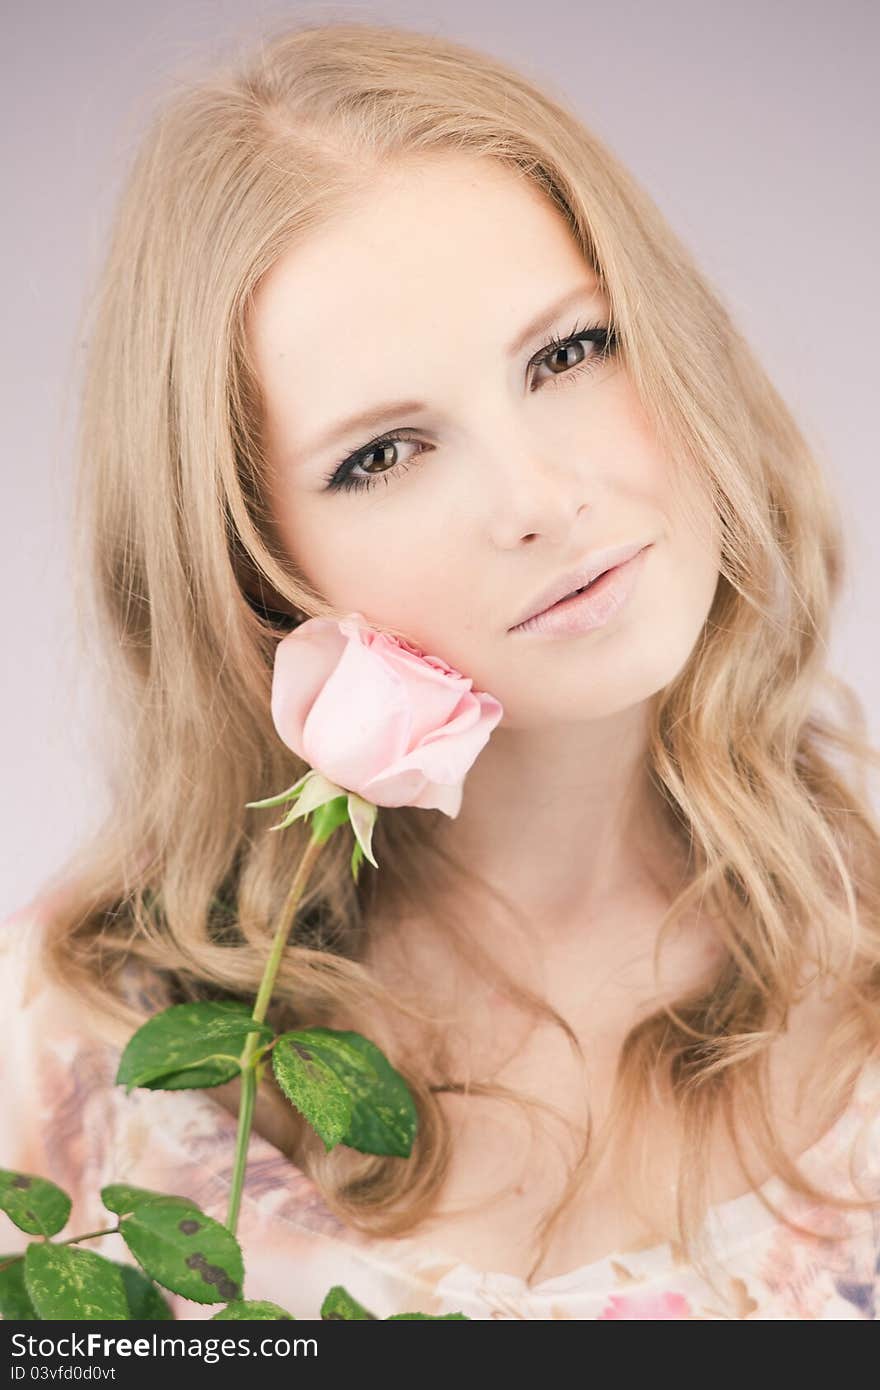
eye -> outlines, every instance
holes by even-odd
[[[381,480],[386,483],[410,467],[408,463],[401,464],[393,458],[389,459],[389,454],[399,453],[398,444],[417,441],[416,431],[399,430],[394,433],[377,439],[348,457],[327,481],[327,490],[342,490],[369,489]],[[374,476],[366,478],[357,477],[350,472],[353,467],[364,468]],[[430,450],[432,446],[428,445],[419,449],[411,458],[417,457],[422,453]]]
[[[554,338],[533,361],[533,365],[550,367],[552,377],[569,380],[579,377],[581,373],[595,370],[611,356],[616,344],[613,330],[606,327],[591,327],[562,338]],[[587,343],[592,348],[588,352]]]
[[[396,452],[398,444],[406,442],[421,442],[422,446],[409,457],[412,461],[433,450],[433,445],[423,443],[414,429],[402,429],[380,436],[357,450],[344,459],[325,480],[327,491],[368,490],[381,481],[387,485],[411,467],[411,461],[403,464],[388,458],[389,452]],[[530,362],[529,367],[550,367],[550,379],[556,382],[569,382],[597,369],[617,352],[616,330],[606,325],[592,325],[561,338],[553,337]],[[354,468],[364,468],[372,476],[360,477],[353,473]],[[565,360],[574,353],[574,362]]]

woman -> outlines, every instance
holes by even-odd
[[[831,609],[840,588],[843,543],[834,502],[795,422],[710,288],[649,199],[576,118],[498,61],[433,36],[343,23],[284,31],[241,67],[179,92],[156,117],[121,200],[95,317],[82,417],[80,518],[115,724],[113,813],[50,898],[7,924],[6,938],[31,941],[37,995],[21,1026],[18,1081],[39,1068],[29,1136],[2,1161],[53,1177],[77,1195],[72,1231],[100,1215],[99,1182],[124,1181],[191,1196],[221,1220],[232,1162],[238,1084],[202,1093],[123,1092],[112,1084],[119,1046],[159,1005],[191,998],[254,998],[273,929],[308,830],[266,836],[266,812],[244,808],[303,774],[270,723],[269,688],[277,639],[304,618],[360,611],[374,627],[438,654],[501,702],[505,715],[469,775],[459,816],[402,807],[379,816],[374,844],[381,869],[352,883],[346,837],[328,841],[278,978],[270,1020],[356,1029],[376,1041],[406,1078],[419,1106],[419,1135],[409,1160],[325,1148],[267,1077],[260,1095],[240,1230],[250,1295],[313,1318],[330,1283],[342,1283],[380,1317],[405,1309],[483,1317],[873,1317],[880,1224],[880,834],[866,797],[832,758],[849,751],[856,771],[876,755],[844,721],[819,708]],[[595,591],[532,617],[595,579]],[[177,1298],[176,1316],[211,1315]]]

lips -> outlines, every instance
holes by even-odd
[[[593,582],[581,587],[578,592],[563,597],[510,631],[517,638],[528,636],[536,640],[574,638],[591,632],[613,622],[629,601],[637,587],[648,552],[652,547],[648,543],[629,559],[606,569]]]
[[[639,553],[649,542],[638,542],[606,548],[587,557],[579,567],[569,571],[538,595],[528,609],[519,616],[511,631],[570,596],[580,589],[587,588],[605,573],[622,565]]]
[[[603,574],[608,573],[608,569],[605,569],[587,584],[583,585],[578,588],[571,591],[556,602],[562,602],[566,599],[583,592],[597,582],[601,578]],[[556,606],[555,604],[550,606]]]

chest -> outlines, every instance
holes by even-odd
[[[516,1105],[476,1096],[443,1095],[439,1098],[453,1134],[451,1165],[434,1214],[411,1233],[427,1248],[447,1254],[478,1269],[540,1280],[562,1275],[604,1257],[676,1241],[678,1185],[683,1143],[676,1106],[661,1095],[641,1121],[640,1135],[611,1134],[602,1155],[554,1229],[544,1259],[534,1272],[538,1224],[557,1204],[584,1143],[587,1118],[584,1073],[564,1043],[537,1043],[503,1079],[519,1093],[547,1104],[531,1125]],[[805,1099],[814,1058],[837,1014],[837,1006],[815,1002],[807,1006],[771,1050],[769,1073],[772,1114],[787,1155],[795,1159],[813,1145],[838,1117],[818,1115]],[[726,1202],[754,1189],[725,1126],[720,1118],[706,1149],[710,1205]],[[603,1132],[610,1105],[616,1057],[612,1048],[589,1065],[587,1085],[594,1138]],[[742,1126],[738,1134],[750,1172],[761,1185],[774,1172]],[[634,1206],[619,1179],[623,1154],[639,1162],[638,1203]]]

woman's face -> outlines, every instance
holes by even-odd
[[[686,522],[673,494],[671,473],[618,356],[602,356],[601,335],[553,347],[587,328],[608,327],[608,305],[562,216],[534,186],[493,162],[445,155],[380,176],[361,203],[281,258],[259,284],[248,329],[266,404],[267,447],[273,473],[271,504],[279,535],[300,572],[331,605],[402,630],[413,644],[444,659],[502,702],[507,728],[600,718],[646,699],[670,682],[686,662],[711,605],[719,574],[718,528],[708,502],[694,495],[695,511]],[[543,590],[598,549],[637,542],[650,543],[629,601],[607,624],[576,636],[550,638],[509,630]]]

